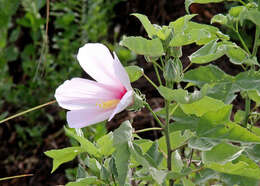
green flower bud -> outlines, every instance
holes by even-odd
[[[137,111],[141,110],[144,106],[145,99],[145,95],[141,94],[141,92],[137,89],[136,88],[133,96],[134,98],[134,102],[130,107],[129,105],[128,110],[133,111]]]
[[[175,58],[180,58],[182,55],[182,47],[169,47],[168,51],[169,55]]]
[[[163,74],[166,81],[171,82],[175,82],[180,83],[178,82],[182,81],[184,73],[183,75],[183,68],[182,63],[179,58],[175,58],[173,59],[169,59],[166,64],[165,67],[164,72]]]

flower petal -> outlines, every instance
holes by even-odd
[[[85,71],[88,74],[94,79],[99,82],[104,84],[113,85],[113,86],[122,88],[123,85],[121,83],[117,77],[116,74],[114,67],[114,61],[112,56],[110,52],[106,46],[102,44],[96,43],[89,43],[84,45],[84,46],[80,48],[78,53],[77,58],[81,66]]]
[[[122,65],[117,56],[115,52],[113,52],[114,56],[114,67],[116,74],[117,77],[123,85],[127,90],[127,91],[132,90],[132,87],[131,86],[129,77],[125,69]]]
[[[55,93],[55,97],[59,105],[64,108],[70,110],[77,110],[86,108],[90,108],[96,107],[96,104],[101,101],[106,101],[116,99],[120,99],[121,94],[120,91],[112,87],[93,81],[85,79],[79,78],[73,78],[73,79],[65,81],[64,83],[57,88]]]
[[[109,122],[115,115],[116,114],[122,111],[127,108],[127,107],[133,103],[133,95],[134,91],[132,90],[129,91],[125,93],[125,94],[120,101],[116,107],[113,111],[113,112],[110,116],[108,120]]]
[[[67,113],[67,121],[70,128],[82,128],[105,120],[109,118],[109,117],[113,111],[114,110],[104,110],[97,107],[95,108],[89,108],[81,110],[77,110],[69,111]]]

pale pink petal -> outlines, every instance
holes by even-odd
[[[133,93],[135,93],[131,90],[125,93],[125,94],[120,101],[116,107],[113,111],[113,112],[110,116],[108,121],[110,121],[115,115],[116,114],[122,111],[127,108],[127,107],[133,103]]]
[[[84,45],[84,46],[80,48],[78,53],[77,58],[81,66],[85,71],[88,74],[94,79],[99,82],[105,84],[112,85],[116,87],[122,88],[123,85],[121,83],[117,77],[116,74],[114,67],[114,60],[110,52],[106,46],[102,44],[96,43],[89,43]]]
[[[120,91],[109,86],[93,81],[85,79],[79,78],[73,78],[73,79],[65,81],[64,83],[57,88],[55,93],[55,97],[59,105],[64,108],[70,110],[78,110],[80,109],[96,107],[97,103],[101,102],[102,101],[106,101],[116,99],[120,99],[121,95]]]
[[[109,118],[109,117],[113,111],[114,110],[107,110],[101,109],[98,107],[94,108],[91,108],[80,110],[67,111],[67,121],[70,128],[82,128],[105,120]]]
[[[127,91],[132,90],[132,88],[130,82],[129,77],[125,69],[122,65],[117,56],[115,52],[113,53],[114,55],[114,67],[116,74],[117,77],[123,85],[127,90]]]

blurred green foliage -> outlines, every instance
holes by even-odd
[[[112,38],[119,33],[109,33],[114,15],[113,7],[122,0],[82,0],[50,1],[49,7],[48,38],[46,35],[46,23],[47,17],[46,10],[47,4],[46,0],[0,0],[0,93],[0,118],[2,119],[17,112],[22,111],[54,99],[53,95],[57,87],[66,80],[75,77],[80,77],[84,72],[81,68],[76,59],[76,55],[79,47],[88,42],[102,42],[107,44],[111,50],[115,50],[120,58],[123,62],[135,59],[135,56],[128,50],[108,42],[108,38]],[[32,138],[40,142],[42,134],[48,125],[58,118],[65,119],[64,110],[58,115],[52,115],[42,110],[27,115],[25,128],[16,125],[15,129],[21,141],[27,142]],[[102,135],[106,128],[89,130],[90,135],[99,130]]]

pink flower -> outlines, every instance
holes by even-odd
[[[103,121],[107,119],[110,121],[114,116],[116,114],[120,112],[133,103],[133,92],[128,75],[114,52],[114,59],[109,50],[103,44],[93,43],[89,43],[80,48],[78,53],[77,58],[82,68],[96,81],[80,78],[75,78],[66,81],[56,89],[55,97],[59,105],[64,108],[70,110],[67,113],[67,122],[71,128],[80,128]]]

